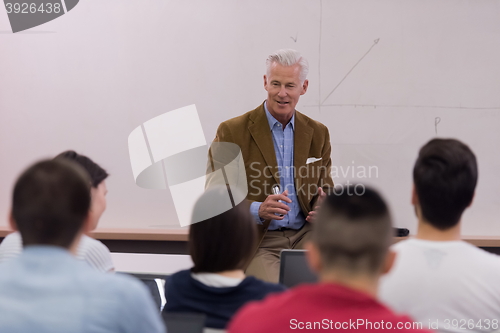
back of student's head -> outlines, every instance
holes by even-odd
[[[104,180],[108,177],[108,173],[105,170],[92,160],[86,156],[79,154],[71,150],[63,152],[56,156],[55,159],[61,158],[71,160],[75,162],[81,166],[86,170],[90,177],[92,186],[95,188]]]
[[[25,170],[15,183],[12,201],[12,217],[22,237],[24,246],[31,245],[54,245],[69,248],[81,228],[88,213],[90,204],[90,181],[88,175],[80,166],[73,162],[61,159],[55,159],[39,162]]]
[[[376,276],[380,274],[390,245],[392,241],[392,231],[391,220],[388,208],[381,196],[374,190],[359,184],[355,186],[347,186],[341,191],[334,191],[326,197],[320,208],[317,219],[314,223],[311,239],[319,251],[323,270],[328,271],[336,271],[351,275],[363,275]]]
[[[468,146],[455,139],[433,139],[421,148],[413,170],[413,178],[416,192],[421,210],[422,216],[428,223],[439,229],[444,230],[454,226],[459,222],[463,212],[471,203],[473,198],[478,176],[476,157]]]
[[[202,272],[210,272],[214,273],[219,272],[238,269],[244,269],[253,255],[257,233],[255,222],[252,217],[249,211],[249,203],[245,200],[233,208],[226,211],[221,214],[193,224],[190,226],[189,237],[189,251],[193,261],[194,266],[191,271],[195,273]],[[210,210],[214,206],[219,204],[229,196],[226,187],[217,187],[206,191],[197,202],[194,208],[195,214],[201,214],[205,211]]]

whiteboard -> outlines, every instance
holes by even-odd
[[[382,1],[364,0],[255,0],[247,1],[83,0],[70,12],[53,21],[23,32],[12,34],[5,9],[0,7],[0,189],[0,224],[6,225],[13,183],[21,170],[37,159],[51,157],[68,148],[87,155],[108,170],[108,208],[100,223],[101,228],[171,228],[179,225],[169,190],[144,190],[135,185],[128,154],[127,138],[134,128],[162,113],[196,103],[206,140],[212,141],[219,123],[253,109],[266,98],[262,77],[267,55],[278,48],[296,48],[310,61],[309,90],[300,100],[297,109],[328,126],[331,136],[333,165],[341,173],[333,180],[338,184],[350,180],[362,181],[379,189],[390,203],[395,225],[416,231],[416,220],[410,202],[412,168],[419,148],[433,137],[455,137],[467,143],[477,155],[479,166],[479,181],[473,206],[465,213],[462,234],[467,235],[500,235],[500,176],[500,156],[497,152],[500,138],[500,0],[390,0]],[[370,166],[377,168],[370,178],[361,179],[351,171]],[[190,124],[179,124],[188,136]]]

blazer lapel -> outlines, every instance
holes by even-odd
[[[306,160],[310,157],[309,155],[311,143],[314,131],[313,128],[308,125],[308,119],[306,118],[300,113],[296,110],[295,115],[294,147],[294,160],[296,189],[301,188],[302,180],[298,173],[300,169],[306,167]],[[304,206],[307,199],[303,198],[303,191],[299,191],[298,196],[300,200]]]
[[[251,134],[257,146],[262,154],[267,165],[271,167],[273,177],[277,184],[281,183],[280,182],[279,177],[276,177],[278,172],[277,162],[271,132],[264,108],[263,104],[253,112],[250,119],[254,122],[248,126],[249,131]]]

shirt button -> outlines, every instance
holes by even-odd
[[[280,145],[280,148],[283,148],[283,145]]]
[[[281,124],[278,124],[278,127],[281,127]]]

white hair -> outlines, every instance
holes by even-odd
[[[269,77],[271,67],[273,63],[277,63],[283,66],[292,66],[296,64],[300,64],[301,70],[299,76],[300,81],[304,82],[307,76],[309,69],[309,65],[307,60],[297,51],[293,49],[281,49],[269,55],[266,61],[267,70],[267,74]]]

